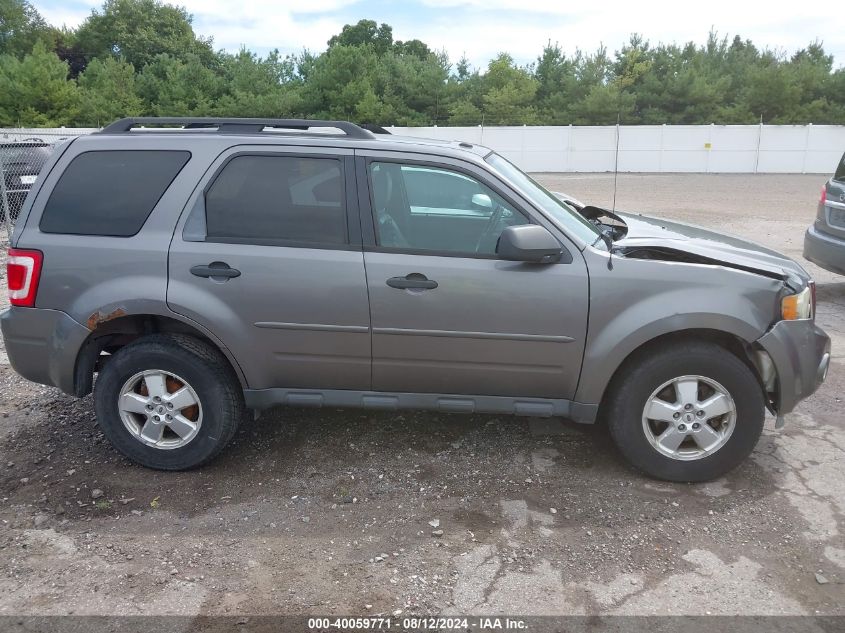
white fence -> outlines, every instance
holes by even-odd
[[[0,128],[0,143],[9,142],[42,141],[53,143],[69,138],[92,133],[98,131],[99,128],[63,128]]]
[[[618,126],[618,168],[620,172],[770,173],[832,173],[845,148],[845,126],[817,125],[795,126],[753,125],[678,125]],[[532,172],[613,172],[616,160],[617,126],[558,126],[480,127],[446,127],[388,128],[392,133],[424,137],[465,141],[485,145],[497,151],[525,170]]]
[[[832,173],[845,148],[845,126],[819,125],[792,126],[756,125],[718,125],[684,126],[658,125],[652,126],[609,126],[438,127],[388,128],[392,133],[423,137],[466,141],[488,146],[511,160],[523,169],[532,172],[613,172],[615,164],[618,133],[618,169],[622,172],[769,173]],[[47,136],[75,136],[95,129],[54,128],[47,129],[0,130],[0,141]]]

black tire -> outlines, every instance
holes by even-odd
[[[198,339],[187,335],[154,334],[140,338],[114,353],[99,373],[94,392],[96,413],[99,425],[114,447],[130,459],[146,467],[162,470],[183,470],[197,467],[214,458],[232,438],[245,412],[242,389],[227,359],[217,350]],[[196,436],[183,446],[166,450],[144,444],[129,431],[122,421],[118,405],[121,389],[130,378],[139,372],[156,369],[183,377],[195,392],[201,406],[202,418]]]
[[[602,413],[616,446],[631,464],[653,477],[674,482],[700,482],[720,477],[737,466],[751,453],[761,434],[764,422],[765,406],[761,385],[752,370],[731,352],[717,344],[697,341],[675,341],[670,344],[648,350],[626,361],[613,381]],[[701,376],[715,381],[725,388],[734,401],[736,413],[734,429],[727,442],[711,454],[692,461],[683,461],[669,457],[658,451],[650,442],[643,428],[643,410],[652,393],[667,381],[686,375]]]

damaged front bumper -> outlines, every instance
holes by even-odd
[[[769,359],[763,361],[761,371],[767,390],[773,392],[773,404],[777,418],[777,428],[783,426],[784,421],[783,416],[793,411],[797,403],[813,394],[826,378],[830,360],[831,341],[827,334],[810,319],[802,320],[780,321],[756,342],[760,349]],[[767,364],[773,372],[766,369]]]

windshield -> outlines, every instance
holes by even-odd
[[[532,202],[548,214],[564,228],[574,234],[588,244],[593,244],[600,234],[599,229],[576,211],[567,205],[514,165],[501,156],[492,152],[485,160],[501,174],[518,187],[520,191]]]

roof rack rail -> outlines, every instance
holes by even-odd
[[[382,126],[376,124],[368,123],[364,123],[359,126],[375,134],[389,135],[392,133]]]
[[[195,117],[132,117],[121,119],[110,124],[101,130],[101,134],[118,134],[131,132],[133,128],[148,127],[180,126],[186,130],[215,129],[219,132],[238,133],[260,133],[266,128],[300,130],[308,130],[312,128],[336,128],[352,138],[367,139],[375,138],[373,133],[347,121],[339,121],[308,119],[287,119]]]

